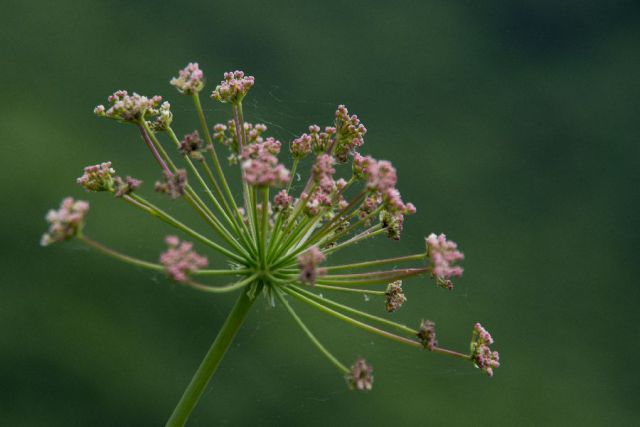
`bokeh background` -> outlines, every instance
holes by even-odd
[[[93,117],[92,108],[117,88],[164,95],[172,104],[179,134],[196,128],[193,106],[167,83],[189,61],[198,61],[208,77],[207,93],[228,69],[244,69],[258,81],[245,105],[248,120],[266,123],[272,133],[286,143],[312,123],[329,124],[337,104],[345,103],[369,128],[365,151],[396,164],[404,197],[418,205],[418,214],[409,219],[401,242],[382,240],[361,245],[338,260],[418,252],[427,233],[445,231],[466,252],[465,275],[451,294],[422,279],[406,283],[409,303],[394,317],[411,325],[426,317],[436,321],[441,344],[465,350],[473,323],[480,320],[493,334],[504,363],[491,380],[465,364],[387,342],[296,305],[317,335],[347,363],[363,355],[376,367],[376,387],[368,394],[349,392],[333,367],[317,353],[283,310],[259,301],[191,420],[191,425],[619,425],[636,425],[638,417],[639,296],[635,255],[639,246],[640,6],[634,1],[416,1],[228,2],[64,1],[3,2],[0,30],[0,139],[2,143],[0,286],[0,424],[13,426],[102,425],[163,425],[218,330],[235,297],[204,295],[174,285],[165,278],[119,264],[71,242],[43,249],[37,244],[45,228],[44,213],[67,195],[88,199],[93,206],[86,233],[110,245],[147,259],[157,258],[169,229],[103,194],[86,194],[73,182],[85,165],[111,159],[118,171],[145,179],[147,192],[159,172],[133,129]],[[204,97],[210,123],[226,120],[230,112]],[[344,297],[355,304],[379,311],[379,302]],[[178,204],[168,207],[183,218],[189,215]]]

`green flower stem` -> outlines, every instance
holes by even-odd
[[[255,241],[251,240],[253,239],[252,235],[247,226],[244,220],[240,214],[237,210],[237,206],[234,204],[236,210],[235,214],[231,214],[231,217],[235,219],[239,223],[239,227],[241,227],[241,235],[251,253],[255,255]],[[220,192],[219,187],[208,164],[203,157],[201,163],[205,171],[209,178],[214,184],[214,188],[217,188],[216,192]],[[225,200],[222,196],[223,202]]]
[[[247,250],[226,230],[215,216],[207,213],[207,209],[202,205],[202,201],[194,194],[192,189],[188,188],[187,190],[189,197],[186,198],[187,201],[210,226],[231,246],[243,256],[248,259],[250,256]]]
[[[290,233],[293,227],[294,226],[299,215],[302,211],[308,200],[308,196],[306,199],[299,198],[290,217],[289,218],[287,226],[281,235],[285,236]],[[309,195],[314,191],[317,184],[315,182],[309,181],[311,184],[308,183],[303,192]]]
[[[277,260],[279,258],[295,243],[297,238],[300,233],[308,227],[314,225],[320,218],[320,214],[314,219],[306,217],[302,220],[296,229],[292,231],[274,252],[270,260],[271,261]],[[279,262],[276,262],[274,265],[274,269],[283,263]],[[284,233],[282,236],[285,237]]]
[[[393,281],[410,277],[426,273],[423,270],[422,272],[412,273],[396,274],[398,275],[377,278],[373,278],[365,280],[336,280],[326,279],[323,277],[317,279],[317,283],[322,284],[328,285],[347,286],[360,286],[382,284],[387,284]]]
[[[292,166],[290,173],[290,179],[286,189],[288,195],[289,191],[290,192],[293,181],[295,179],[295,175],[300,159],[298,158],[294,158]]]
[[[450,350],[439,347],[433,347],[432,352],[435,353],[441,354],[465,360],[470,361],[472,360],[472,356],[467,354],[465,354]]]
[[[267,255],[266,250],[266,245],[269,220],[269,188],[270,187],[266,186],[261,189],[262,197],[262,215],[261,226],[262,224],[261,241],[262,260],[265,266],[266,264]]]
[[[253,274],[253,275],[240,281],[236,282],[226,285],[222,286],[218,286],[206,285],[189,279],[184,282],[184,284],[198,290],[206,292],[215,293],[222,293],[231,292],[244,287],[253,282],[258,276],[258,274]]]
[[[374,237],[387,232],[386,229],[382,228],[382,224],[378,224],[350,239],[328,249],[323,252],[327,255],[352,245],[366,239]]]
[[[229,250],[221,246],[188,227],[179,221],[157,207],[136,194],[133,193],[122,197],[128,202],[134,206],[141,209],[180,230],[237,262],[242,264],[246,264],[248,260]]]
[[[324,210],[319,213],[319,214],[312,218],[304,224],[300,224],[302,225],[292,233],[287,243],[283,246],[279,252],[276,257],[278,257],[290,250],[296,250],[302,246],[303,246],[313,232],[314,228],[321,219],[324,213]]]
[[[193,410],[200,399],[207,385],[217,369],[221,361],[234,338],[246,318],[249,311],[256,299],[248,296],[246,292],[242,292],[219,332],[215,340],[203,360],[166,424],[169,427],[179,427],[184,426]]]
[[[372,261],[348,264],[324,267],[325,271],[348,270],[353,269],[364,268],[381,265],[415,261],[426,260],[426,253],[422,253],[418,254],[405,256]]]
[[[168,173],[172,173],[167,164],[150,138],[148,133],[145,129],[146,127],[146,123],[144,119],[141,119],[138,125],[139,131],[144,141],[154,157],[164,171]]]
[[[242,111],[242,105],[241,101],[239,101],[232,105],[232,111],[234,124],[236,131],[236,139],[238,143],[238,153],[240,153],[245,145],[247,145],[247,136],[244,130],[244,119]],[[255,230],[255,223],[258,218],[253,217],[251,207],[256,201],[252,197],[253,194],[246,181],[244,171],[242,173],[243,196],[245,208],[249,221],[251,230]],[[257,243],[257,235],[254,235],[255,240]]]
[[[142,260],[123,254],[100,243],[84,235],[79,235],[77,238],[85,244],[108,256],[134,266],[157,271],[162,271],[165,269],[162,265]]]
[[[282,304],[287,310],[298,324],[307,336],[323,355],[343,373],[348,373],[349,369],[343,364],[331,353],[325,348],[313,334],[304,323],[286,300],[279,289],[275,289],[275,293]]]
[[[382,224],[377,224],[350,239],[323,251],[327,255],[371,237],[374,237],[387,231],[382,228]],[[308,245],[305,245],[289,253],[278,262],[274,264],[274,268],[284,266],[288,267],[291,266],[295,266],[295,261],[296,257],[308,249]],[[323,243],[319,245],[321,247]]]
[[[187,183],[186,190],[185,199],[200,216],[228,243],[244,255],[248,256],[247,251],[235,240],[231,234],[215,216],[204,203],[191,187]],[[145,120],[140,120],[140,131],[146,141],[151,141],[151,143],[164,160],[170,167],[168,173],[174,173],[177,169],[170,157],[159,142]]]
[[[361,317],[393,328],[405,334],[415,337],[418,331],[409,327],[378,316],[372,315],[366,312],[358,310],[331,300],[308,291],[298,286],[295,290],[307,297],[314,300],[319,303]]]
[[[367,193],[363,190],[344,208],[335,214],[333,218],[319,229],[316,235],[310,242],[310,245],[318,241],[333,232],[336,228],[340,226],[341,219],[344,219],[344,215],[350,210],[357,205],[366,194]]]
[[[362,322],[338,312],[322,304],[307,297],[299,292],[297,288],[287,287],[283,287],[282,290],[295,298],[312,306],[321,311],[347,323],[371,333],[390,339],[394,341],[414,347],[421,348],[423,347],[420,342],[397,335]]]
[[[273,254],[274,250],[274,244],[279,235],[282,223],[283,218],[282,211],[277,213],[275,224],[272,231],[270,236],[269,241],[267,248],[267,259],[271,261],[271,257]]]
[[[325,275],[321,277],[328,279],[335,279],[340,280],[345,279],[368,278],[388,278],[389,276],[402,275],[414,275],[424,273],[431,270],[428,268],[408,268],[404,269],[396,269],[379,271],[359,273]]]
[[[373,217],[379,214],[383,207],[382,205],[381,205],[365,217],[355,223],[350,225],[344,230],[335,235],[331,236],[332,241],[336,241],[352,232],[352,231],[365,224]],[[325,242],[324,240],[320,243],[324,244]]]
[[[216,172],[219,178],[223,188],[234,212],[239,215],[236,203],[225,176],[218,158],[215,149],[201,104],[198,93],[196,92],[192,96],[201,127],[205,137],[205,140],[210,148],[209,152]],[[238,219],[242,222],[242,217]]]
[[[384,296],[386,291],[375,291],[360,289],[346,288],[344,287],[315,284],[314,288],[325,290],[342,292],[351,293],[355,293],[367,295],[373,295]]]
[[[191,273],[192,275],[209,276],[237,275],[245,275],[253,271],[249,269],[202,269]]]
[[[216,196],[214,196],[209,187],[201,176],[188,154],[182,154],[185,161],[189,166],[191,170],[203,189],[207,194],[218,211],[229,224],[238,232],[237,223],[232,219],[237,219],[232,213],[227,202],[224,198],[217,182],[213,178],[212,183],[216,192]],[[172,128],[168,126],[167,132],[178,149],[181,143],[180,142]],[[219,197],[222,202],[222,205],[218,199]]]

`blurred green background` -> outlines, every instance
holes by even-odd
[[[373,337],[297,305],[313,330],[346,363],[364,355],[375,367],[376,385],[370,394],[349,392],[333,367],[317,353],[280,306],[273,309],[260,300],[192,418],[191,425],[637,425],[640,386],[637,263],[633,255],[639,247],[640,5],[633,1],[341,2],[91,2],[63,1],[3,2],[0,30],[0,138],[5,151],[0,158],[2,204],[0,310],[0,424],[9,426],[106,425],[161,425],[166,420],[220,326],[236,295],[206,296],[172,284],[163,277],[118,264],[72,242],[43,249],[38,244],[46,212],[68,194],[92,202],[87,234],[137,256],[155,260],[170,229],[104,194],[86,194],[73,182],[85,165],[111,160],[118,172],[144,178],[148,193],[158,171],[134,129],[93,117],[92,109],[117,88],[164,95],[173,105],[176,129],[181,135],[195,128],[195,110],[167,82],[189,61],[198,61],[208,77],[207,94],[225,71],[240,68],[255,76],[257,84],[246,103],[247,120],[267,123],[273,135],[287,142],[312,123],[329,124],[337,104],[344,103],[368,126],[366,153],[395,162],[404,198],[417,204],[418,214],[408,220],[402,241],[373,241],[341,256],[341,260],[417,252],[430,231],[445,232],[464,249],[466,273],[451,294],[419,279],[406,283],[409,301],[395,318],[414,325],[423,317],[436,320],[441,345],[465,350],[473,322],[480,321],[493,333],[504,364],[490,380],[468,365]],[[204,97],[210,123],[228,119],[228,110]],[[378,310],[378,303],[349,296],[341,299]],[[183,208],[173,203],[170,211],[183,216]]]

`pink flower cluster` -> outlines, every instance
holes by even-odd
[[[244,178],[248,184],[261,187],[270,186],[281,186],[287,183],[290,179],[288,170],[283,165],[279,163],[276,156],[279,152],[281,147],[281,143],[273,138],[269,138],[259,143],[254,143],[244,147],[240,156]]]
[[[318,265],[326,260],[326,256],[314,245],[305,252],[298,256],[298,265],[301,270],[299,278],[301,282],[314,287],[318,275],[324,274],[324,270],[318,269]]]
[[[452,277],[460,277],[463,272],[463,267],[453,265],[457,262],[464,259],[464,254],[459,251],[455,242],[447,240],[444,234],[437,235],[433,233],[426,238],[427,257],[431,260],[431,271],[438,284],[450,289],[454,286],[449,279]]]
[[[199,69],[198,63],[189,63],[185,68],[180,70],[178,77],[174,77],[170,80],[170,84],[176,87],[179,92],[184,94],[191,95],[200,92],[204,87],[204,76],[202,70]]]
[[[51,244],[69,239],[78,235],[84,225],[84,221],[89,209],[89,202],[79,200],[77,201],[69,196],[62,201],[59,210],[50,210],[45,217],[49,225],[49,229],[42,237],[40,243],[43,247]]]
[[[471,344],[471,351],[474,364],[490,377],[494,374],[494,370],[500,366],[499,359],[499,353],[496,351],[492,351],[489,346],[493,344],[494,340],[486,329],[484,329],[480,323],[476,323],[473,330]]]
[[[346,162],[349,154],[353,152],[364,144],[364,136],[367,130],[356,115],[349,115],[347,108],[344,105],[340,105],[335,114],[335,125],[337,132],[337,139],[334,154],[339,162]]]
[[[187,280],[188,274],[193,273],[207,266],[208,262],[207,258],[196,253],[193,249],[193,244],[185,241],[181,242],[179,238],[175,236],[166,236],[165,241],[169,248],[160,255],[160,262],[165,268],[165,270],[170,278],[178,282],[183,282]]]
[[[115,190],[114,197],[122,197],[130,194],[134,191],[139,188],[142,183],[142,181],[132,177],[128,176],[124,179],[117,175],[114,179],[114,184]]]
[[[84,168],[84,172],[81,177],[77,178],[76,182],[88,191],[92,191],[96,192],[103,191],[112,191],[114,185],[113,174],[115,174],[115,170],[111,166],[111,162],[104,162],[100,164],[88,166]]]
[[[236,103],[241,101],[254,84],[254,76],[245,76],[244,72],[238,70],[231,72],[224,72],[224,78],[212,93],[211,97],[216,100],[225,103]]]
[[[156,116],[160,113],[158,109],[162,101],[162,97],[157,95],[150,98],[134,93],[130,96],[126,90],[118,90],[108,97],[108,100],[111,105],[107,110],[104,105],[99,105],[94,109],[94,113],[99,116],[127,122],[137,123],[141,119],[148,115],[152,116]]]
[[[183,154],[187,155],[191,155],[196,152],[197,152],[203,148],[204,143],[200,136],[198,131],[196,129],[194,132],[185,135],[182,141],[180,141],[179,151]]]
[[[169,195],[173,199],[179,198],[185,194],[187,183],[187,174],[185,169],[177,169],[174,174],[168,171],[164,171],[163,176],[163,181],[156,181],[154,189],[158,192]]]
[[[293,140],[290,145],[290,151],[294,159],[302,159],[310,153],[312,149],[312,137],[308,134],[304,133],[299,137]]]
[[[284,189],[278,192],[274,198],[274,203],[273,201],[274,208],[276,212],[285,211],[289,209],[292,205],[293,201],[293,197],[288,194],[287,190]]]
[[[347,375],[347,381],[351,389],[362,391],[371,391],[373,384],[373,370],[372,366],[368,364],[364,358],[358,358],[353,366],[352,365],[348,374]]]

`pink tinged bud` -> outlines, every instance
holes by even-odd
[[[204,77],[203,73],[199,68],[198,63],[189,63],[185,68],[179,71],[178,77],[174,77],[170,80],[170,84],[176,87],[179,92],[187,95],[191,95],[200,92],[204,87]]]
[[[201,139],[198,130],[184,136],[183,140],[180,142],[179,151],[183,154],[188,155],[192,155],[203,148],[204,144],[203,140]]]
[[[333,175],[336,171],[334,167],[335,159],[331,156],[327,154],[322,154],[317,157],[314,165],[312,171],[313,176],[316,183],[320,183],[324,179],[328,179],[333,181]]]
[[[166,236],[165,241],[169,248],[160,255],[160,262],[165,268],[167,275],[172,279],[178,282],[183,282],[187,280],[189,274],[193,273],[207,266],[208,262],[207,258],[196,253],[193,249],[193,244],[189,242],[181,242],[177,236]]]
[[[279,164],[277,158],[273,155],[265,151],[261,153],[255,158],[245,155],[243,150],[242,158],[244,159],[241,165],[243,172],[244,178],[248,184],[261,187],[269,186],[273,187],[285,185],[290,179],[288,170],[281,164]]]
[[[433,233],[426,238],[427,257],[431,260],[431,271],[432,275],[436,280],[437,284],[450,288],[452,287],[450,277],[460,277],[463,272],[463,268],[454,264],[459,261],[464,259],[464,254],[459,251],[456,242],[448,241],[444,234],[437,235]]]
[[[154,190],[161,193],[166,194],[173,199],[179,198],[185,194],[187,183],[187,172],[183,169],[179,169],[174,173],[164,171],[162,182],[158,181],[155,184]]]
[[[490,377],[492,377],[496,368],[500,367],[499,354],[497,351],[492,351],[489,346],[494,342],[490,334],[478,322],[474,326],[470,347],[471,349],[471,355],[474,365],[480,369]]]
[[[101,105],[97,106],[94,112],[99,116],[105,117],[124,122],[137,123],[142,119],[149,117],[158,117],[158,123],[163,124],[170,120],[169,103],[159,108],[163,98],[157,95],[150,98],[134,93],[130,96],[127,91],[119,90],[107,98],[111,106],[105,112],[105,107]]]
[[[89,203],[85,201],[77,201],[69,196],[62,201],[59,210],[50,210],[45,217],[49,225],[49,229],[42,237],[40,242],[42,246],[47,246],[53,243],[60,242],[77,236],[81,231],[84,225],[86,216],[89,210]]]
[[[114,179],[114,186],[115,190],[114,197],[122,197],[130,194],[136,190],[142,185],[142,181],[129,176],[123,179],[117,175]]]
[[[351,367],[349,372],[346,377],[347,382],[350,388],[354,390],[365,391],[371,391],[373,384],[373,370],[372,366],[368,364],[364,358],[358,358],[355,363]]]
[[[274,207],[276,211],[283,211],[288,210],[291,206],[293,202],[293,197],[288,194],[286,190],[282,189],[274,198]]]
[[[367,171],[368,177],[367,186],[370,190],[382,193],[394,188],[397,183],[397,179],[396,170],[390,162],[382,160],[383,161],[370,161],[367,166]]]
[[[300,272],[299,280],[303,283],[312,286],[314,286],[318,275],[324,274],[323,270],[318,269],[318,265],[326,259],[325,255],[315,246],[313,246],[298,257],[298,265],[301,271]]]
[[[83,175],[76,180],[78,184],[82,186],[85,190],[94,192],[107,191],[112,191],[114,187],[114,182],[113,175],[115,172],[111,166],[111,162],[102,162],[104,163],[85,167]]]
[[[426,350],[432,351],[438,344],[436,337],[435,323],[429,320],[422,320],[417,336],[423,345]]]
[[[254,84],[254,76],[245,76],[243,71],[235,71],[233,72],[224,72],[224,78],[212,93],[212,98],[224,103],[234,103],[239,102],[243,99]]]
[[[293,140],[290,145],[290,151],[292,155],[295,159],[299,159],[303,158],[311,152],[312,146],[312,138],[309,134],[304,134],[299,137]]]

